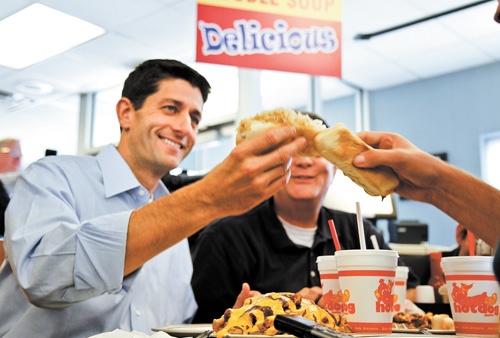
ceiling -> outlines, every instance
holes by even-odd
[[[343,79],[362,88],[373,90],[448,73],[500,60],[500,26],[492,20],[497,3],[493,1],[433,20],[366,40],[354,40],[356,34],[373,32],[473,2],[472,0],[343,0],[342,57]],[[0,90],[9,93],[20,92],[16,87],[22,81],[40,80],[53,86],[53,94],[20,93],[26,97],[39,103],[46,103],[69,94],[97,90],[121,83],[133,67],[143,60],[151,58],[174,58],[187,62],[194,62],[195,55],[196,0],[70,0],[45,0],[37,2],[105,28],[106,34],[38,64],[19,70],[0,67]],[[0,20],[37,1],[3,0],[0,9]]]
[[[0,19],[5,18],[35,2],[40,3],[87,21],[106,29],[106,34],[35,65],[19,70],[0,67],[0,91],[18,95],[32,106],[56,107],[60,110],[65,103],[73,105],[75,93],[96,91],[120,84],[135,65],[146,59],[157,58],[174,58],[189,63],[195,61],[196,0],[50,0],[38,1],[16,0],[3,0],[0,9]],[[342,52],[342,70],[344,80],[367,90],[375,90],[500,61],[500,25],[492,21],[497,2],[493,1],[433,20],[366,40],[354,40],[357,34],[370,33],[473,2],[473,0],[343,0]],[[54,87],[52,94],[21,93],[17,85],[26,81],[42,81]],[[0,99],[0,117],[13,109],[21,119],[24,109],[22,105],[16,106],[4,99]]]

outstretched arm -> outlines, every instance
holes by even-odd
[[[157,254],[186,238],[216,219],[245,212],[272,196],[286,184],[289,178],[291,160],[292,156],[304,149],[306,145],[305,138],[295,138],[295,129],[287,127],[270,130],[261,136],[242,143],[233,149],[230,155],[204,178],[133,212],[130,218],[127,239],[124,275],[135,270]]]
[[[399,177],[400,183],[396,190],[399,195],[411,199],[432,204],[469,229],[491,246],[496,247],[500,231],[500,191],[487,184],[479,179],[428,154],[419,149],[410,142],[401,136],[396,134],[376,132],[361,132],[356,134],[374,148],[359,155],[354,159],[354,165],[364,168],[382,165],[391,167]]]

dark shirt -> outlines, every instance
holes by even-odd
[[[497,280],[498,281],[500,282],[500,240],[497,245],[497,246],[496,250],[494,254],[493,267],[494,273]]]
[[[0,236],[1,238],[4,234],[5,226],[5,211],[10,199],[5,188],[3,184],[0,180]]]
[[[226,309],[232,307],[241,289],[243,282],[248,282],[252,290],[257,290],[262,293],[273,292],[299,292],[303,287],[321,286],[316,260],[319,255],[334,255],[335,248],[328,224],[328,219],[333,219],[342,249],[360,249],[356,215],[325,208],[321,208],[316,232],[312,248],[294,244],[287,235],[274,210],[273,198],[243,215],[224,218],[211,224],[200,233],[193,254],[194,270],[192,285],[199,308],[194,319],[194,323],[210,323],[216,318],[220,318]],[[372,234],[376,235],[380,248],[390,249],[383,239],[382,235],[371,223],[364,221],[365,236],[367,248],[374,248],[369,238]],[[418,283],[413,275],[409,278],[408,287],[415,287]]]

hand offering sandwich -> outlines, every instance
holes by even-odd
[[[355,156],[371,148],[368,144],[352,133],[342,124],[328,128],[319,120],[313,120],[308,116],[289,109],[280,108],[270,111],[265,111],[251,118],[243,119],[237,129],[236,143],[238,144],[246,140],[254,137],[270,129],[285,126],[295,126],[298,136],[306,137],[307,147],[299,156],[322,156],[337,166],[347,176],[366,191],[371,196],[385,196],[393,192],[400,182],[393,170],[387,167],[365,168],[355,167],[352,163]]]

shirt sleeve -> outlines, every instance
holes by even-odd
[[[122,286],[127,229],[131,210],[123,210],[109,214],[99,212],[104,199],[96,195],[95,188],[83,178],[79,186],[66,177],[67,173],[57,166],[41,161],[30,166],[21,176],[14,191],[6,216],[6,241],[9,259],[19,284],[28,300],[34,305],[45,308],[63,308],[75,303],[106,293],[118,292]],[[95,215],[89,217],[92,213],[87,210],[96,210]],[[89,196],[81,196],[87,192]]]

